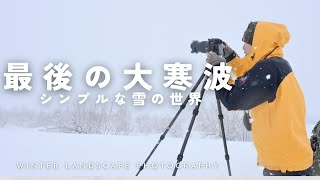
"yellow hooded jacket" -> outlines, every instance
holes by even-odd
[[[258,165],[263,166],[270,170],[293,171],[298,171],[307,169],[312,165],[313,155],[308,137],[306,132],[305,121],[306,110],[303,93],[288,62],[283,57],[283,51],[284,45],[290,40],[290,35],[285,25],[268,22],[259,21],[256,26],[254,33],[252,45],[252,52],[241,59],[234,53],[232,58],[227,59],[228,65],[232,66],[232,70],[237,78],[230,91],[223,89],[217,91],[218,97],[228,110],[251,110],[251,114],[253,119],[252,128],[252,134],[258,157]]]

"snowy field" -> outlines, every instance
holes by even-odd
[[[122,136],[100,135],[87,135],[54,133],[40,132],[39,129],[31,129],[12,126],[7,126],[0,129],[0,145],[1,149],[0,158],[0,175],[22,175],[27,176],[31,175],[42,176],[52,175],[75,176],[103,176],[107,175],[114,176],[132,176],[136,174],[138,167],[145,159],[158,140],[159,135],[145,136]],[[183,163],[183,168],[179,169],[177,176],[228,176],[222,140],[216,139],[202,139],[195,136],[189,140],[184,156]],[[183,140],[182,138],[166,138],[160,145],[155,153],[150,160],[149,165],[140,175],[170,176],[172,174],[174,165]],[[240,176],[261,176],[263,167],[256,167],[256,152],[252,142],[237,142],[233,141],[228,143],[229,154],[231,158],[231,168],[233,175]],[[310,132],[314,124],[307,124],[308,132]]]
[[[155,144],[158,140],[159,136],[116,136],[92,135],[58,134],[59,133],[45,133],[27,129],[11,127],[0,129],[0,145],[1,149],[0,158],[0,175],[78,175],[82,176],[87,175],[92,175],[96,176],[105,175],[115,175],[134,176],[138,169],[138,163],[143,162]],[[177,175],[228,176],[222,140],[191,138],[184,155],[183,163],[184,167],[179,170]],[[144,175],[170,176],[173,171],[172,166],[174,166],[179,151],[183,141],[181,138],[166,138],[160,145],[150,161],[150,166],[140,173]],[[263,169],[256,166],[256,154],[255,149],[252,143],[234,142],[228,142],[229,153],[231,157],[231,167],[233,175],[261,175]],[[41,168],[40,163],[48,163],[52,166],[48,168]],[[37,168],[32,167],[31,163],[37,163]],[[97,168],[100,162],[102,168]],[[30,163],[27,169],[26,163]],[[56,164],[56,168],[52,167]]]

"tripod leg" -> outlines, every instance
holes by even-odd
[[[218,100],[217,92],[216,94],[217,103],[218,109],[218,117],[220,121],[220,125],[222,134],[224,147],[225,153],[225,158],[227,162],[228,172],[229,176],[231,176],[231,171],[230,164],[229,159],[230,161],[230,155],[229,157],[228,151],[226,139],[224,127],[223,120],[223,116],[221,108],[221,103],[219,99]]]
[[[160,138],[157,143],[154,147],[151,152],[146,159],[143,164],[139,167],[139,171],[136,174],[137,177],[144,168],[144,165],[147,164],[147,163],[157,148],[161,142],[165,137],[168,132],[178,117],[182,111],[186,106],[190,98],[190,95],[188,95],[188,96],[180,107],[180,108],[168,126],[164,132],[160,137]],[[198,87],[201,82],[205,76],[205,75],[203,72],[202,74],[192,89],[191,92],[195,92],[195,91]]]
[[[178,170],[180,162],[182,161],[184,152],[187,145],[188,140],[190,136],[196,117],[198,114],[201,102],[200,101],[196,107],[195,107],[193,111],[193,115],[190,123],[188,128],[188,132],[187,132],[182,146],[180,152],[177,157],[177,162],[175,166],[175,168],[173,172],[172,176],[175,176]],[[208,77],[206,77],[203,84],[200,94],[200,100],[202,100],[205,90],[204,88],[207,81]]]

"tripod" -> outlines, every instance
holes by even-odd
[[[196,106],[193,111],[193,115],[190,122],[187,133],[186,134],[180,152],[177,157],[177,162],[174,170],[172,176],[175,176],[178,170],[181,160],[182,162],[184,152],[192,130],[196,117],[198,114],[201,103],[205,90],[205,88],[204,88],[208,78],[203,72],[202,74],[192,89],[191,92],[195,92],[202,80],[204,79],[203,85],[201,90],[200,93],[200,100],[201,100]],[[144,162],[140,167],[138,171],[136,175],[137,177],[144,168],[144,165],[148,162],[151,157],[172,126],[182,111],[186,106],[190,98],[190,94],[185,100],[180,107],[180,108],[164,132],[160,137],[160,138]],[[225,153],[225,159],[227,163],[229,177],[231,174],[230,161],[229,163],[230,158],[227,147],[226,138],[224,128],[223,120],[223,116],[221,108],[221,103],[219,99],[218,100],[217,92],[214,93],[216,93],[216,97],[218,109],[218,117],[220,121],[221,130],[222,134],[223,141]]]

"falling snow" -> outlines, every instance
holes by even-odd
[[[271,76],[269,73],[266,77],[267,81],[268,80],[272,77]]]

